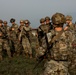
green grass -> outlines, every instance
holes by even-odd
[[[5,60],[0,61],[0,75],[40,75],[43,71],[44,68],[43,67],[44,64],[42,64],[46,61],[45,60],[38,65],[35,69],[33,69],[37,63],[37,61],[33,58],[34,59],[26,58],[24,56],[20,56],[18,57],[14,57],[11,59],[7,58],[7,57],[3,59]],[[71,75],[76,75],[76,69],[72,70],[70,68],[70,71]]]
[[[0,62],[0,75],[38,75],[42,72],[43,62],[41,64],[40,63],[38,67],[33,70],[34,66],[36,65],[37,61],[34,59],[27,58],[27,60],[25,57],[21,56],[17,57],[14,57],[11,59],[6,58]]]

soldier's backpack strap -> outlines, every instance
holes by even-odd
[[[51,41],[51,45],[52,44],[57,40],[55,39],[59,39],[62,34],[64,30],[60,31],[56,36],[55,35]]]

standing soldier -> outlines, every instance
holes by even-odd
[[[7,52],[7,56],[8,54],[9,58],[11,58],[11,54],[9,45],[8,41],[8,37],[4,29],[2,24],[3,22],[4,21],[0,20],[0,33],[1,31],[0,36],[0,40],[2,40],[1,43],[1,47],[2,49],[0,50],[6,50]]]
[[[22,43],[23,49],[24,49],[23,53],[26,57],[30,56],[28,57],[32,58],[32,50],[30,44],[29,36],[29,32],[31,29],[29,20],[25,20],[25,22],[24,20],[25,26],[22,27],[19,38],[22,38]]]
[[[12,40],[12,45],[14,46],[14,50],[12,50],[16,53],[13,54],[16,55],[18,50],[18,26],[15,22],[15,20],[16,19],[12,18],[10,19],[10,23],[12,23],[12,26],[10,28],[10,36],[9,34],[10,38],[11,42]]]
[[[42,75],[69,75],[68,68],[68,67],[70,60],[69,61],[70,57],[71,55],[72,57],[71,53],[71,49],[72,45],[71,45],[73,40],[72,37],[72,33],[69,31],[65,31],[63,30],[63,26],[65,22],[65,16],[61,13],[57,13],[53,15],[52,18],[52,22],[54,26],[55,24],[55,26],[54,30],[52,30],[50,31],[51,35],[50,39],[52,40],[49,42],[48,43],[52,46],[50,50],[50,52],[51,56],[49,57],[51,57],[49,61],[48,60],[44,66],[45,66],[44,74]]]
[[[18,29],[18,40],[19,44],[18,51],[18,55],[16,56],[19,56],[21,52],[22,53],[23,52],[22,41],[22,35],[24,24],[24,20],[20,20],[20,25]]]
[[[45,22],[47,26],[48,24],[51,31],[53,28],[53,26],[51,22],[50,21],[50,17],[46,16],[45,18]]]
[[[45,24],[45,18],[41,18],[40,20],[40,24],[41,24],[38,28],[38,33],[39,45],[40,46],[37,51],[36,57],[38,58],[39,56],[43,54],[43,51],[44,53],[47,48],[47,37],[46,36],[47,34],[50,30],[50,26]]]
[[[40,24],[41,24],[38,28],[38,36],[40,47],[42,44],[42,40],[41,39],[43,38],[44,34],[43,32],[46,27],[45,26],[45,19],[43,18],[40,19]],[[41,30],[41,28],[42,28],[42,29]]]
[[[38,35],[40,46],[44,48],[45,50],[46,48],[46,42],[45,37],[46,39],[45,35],[50,31],[49,27],[50,29],[49,25],[46,25],[45,22],[45,18],[41,18],[40,20],[40,24],[41,24],[38,28]]]
[[[32,50],[33,54],[33,57],[36,57],[36,53],[37,53],[39,47],[38,34],[38,30],[36,29],[32,29],[29,33],[29,37]]]

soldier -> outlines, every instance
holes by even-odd
[[[67,24],[65,28],[63,29],[65,30],[69,29],[73,30],[75,28],[75,24],[73,23],[72,22],[72,16],[68,15],[66,17],[66,24]]]
[[[42,43],[42,41],[41,40],[44,35],[42,30],[40,29],[42,25],[43,27],[45,24],[45,19],[43,18],[40,19],[40,24],[41,24],[38,28],[38,36],[40,47]]]
[[[72,58],[68,56],[72,56],[71,53],[71,49],[72,45],[71,44],[73,40],[72,39],[72,33],[69,31],[65,31],[63,30],[63,26],[65,22],[65,16],[61,13],[56,13],[52,16],[51,20],[52,19],[53,26],[54,24],[55,26],[54,30],[51,30],[50,32],[51,36],[50,37],[51,41],[49,42],[48,43],[52,46],[50,52],[51,55],[49,56],[51,57],[49,61],[46,62],[44,66],[45,66],[45,69],[43,75],[69,75],[68,68],[68,66],[70,62],[69,58]]]
[[[8,38],[6,34],[2,24],[3,22],[4,21],[0,21],[0,29],[1,35],[0,33],[1,37],[0,35],[1,39],[0,37],[1,41],[2,39],[1,44],[2,42],[1,47],[2,49],[0,50],[6,50],[7,52],[8,57],[11,58],[11,54],[9,45],[8,40]]]
[[[42,47],[46,48],[46,44],[45,41],[46,43],[45,38],[45,34],[47,34],[48,33],[50,29],[48,28],[50,28],[48,24],[47,26],[45,23],[45,18],[41,18],[40,20],[40,24],[41,24],[38,28],[38,37],[40,46],[44,46]]]
[[[16,19],[12,18],[10,19],[10,23],[12,23],[12,26],[10,28],[10,32],[9,37],[12,43],[12,46],[14,46],[12,52],[14,53],[12,54],[13,56],[17,54],[18,48],[18,26],[15,22],[15,20]]]
[[[53,30],[53,26],[51,22],[50,21],[50,17],[46,16],[45,19],[46,26],[47,25],[51,26],[49,27],[51,31],[52,28]]]
[[[38,37],[39,43],[39,47],[36,53],[36,58],[40,57],[38,56],[44,53],[41,52],[45,52],[45,51],[47,48],[47,44],[46,46],[47,42],[46,39],[47,39],[46,35],[49,31],[50,26],[45,24],[45,18],[41,18],[40,20],[40,24],[41,24],[38,28]]]
[[[29,37],[32,50],[33,54],[33,57],[36,57],[36,54],[39,47],[38,34],[38,30],[36,29],[32,29],[29,33]]]
[[[18,52],[17,56],[18,56],[23,52],[22,41],[22,35],[24,24],[24,20],[20,20],[20,27],[19,25],[17,36],[18,34],[18,41],[19,47],[18,48]]]
[[[28,57],[32,58],[32,51],[29,38],[29,32],[31,29],[29,20],[25,20],[25,22],[24,20],[25,26],[23,26],[19,36],[19,38],[23,39],[22,40],[22,44],[24,51],[23,49],[23,53],[26,57],[30,56]]]

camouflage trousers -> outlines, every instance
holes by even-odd
[[[19,56],[20,54],[21,49],[21,45],[19,41],[17,40],[12,40],[11,45],[12,43],[12,48],[11,46],[12,50],[12,55],[15,56],[13,55]]]
[[[51,60],[47,62],[44,66],[45,66],[45,70],[43,75],[69,75],[68,68],[68,62],[64,61],[57,61]]]
[[[8,57],[11,58],[11,53],[9,45],[7,40],[0,39],[0,41],[3,41],[1,42],[0,43],[0,58],[2,61],[2,50],[6,50],[7,52]]]
[[[9,44],[7,40],[4,40],[3,49],[5,49],[7,52],[8,57],[11,58],[11,53]]]
[[[36,42],[31,42],[32,53],[33,57],[36,57],[36,53],[37,53],[39,47],[39,43],[35,41]]]
[[[28,39],[27,38],[23,38],[22,41],[22,45],[24,50],[22,51],[26,54],[32,54],[32,50]]]

